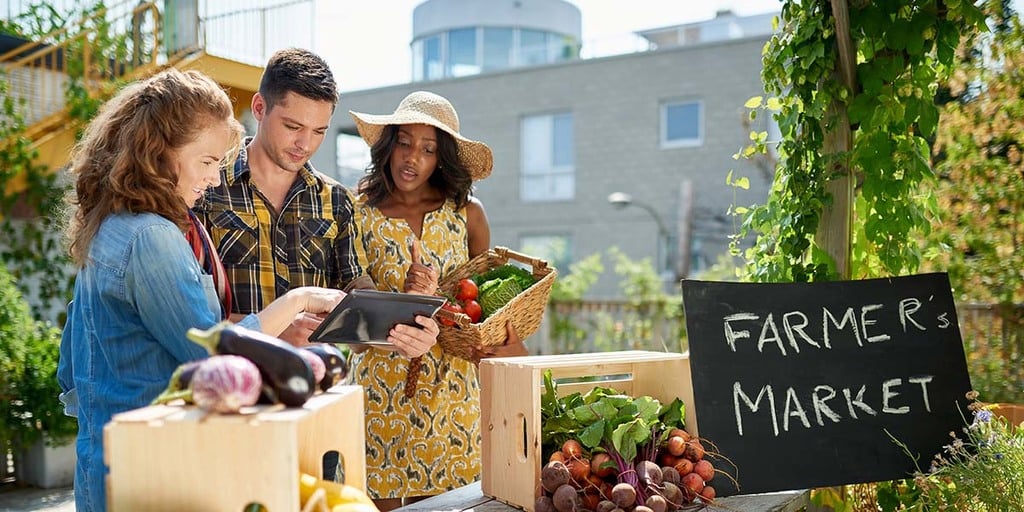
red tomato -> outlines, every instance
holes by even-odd
[[[478,288],[475,282],[469,278],[464,278],[458,282],[457,292],[455,298],[460,302],[464,304],[468,301],[477,299],[478,295]]]
[[[452,301],[447,301],[442,307],[442,309],[450,311],[454,313],[464,313],[462,306]],[[453,326],[456,324],[454,320],[449,319],[443,316],[439,316],[438,321],[443,325],[449,326]]]
[[[472,300],[472,299],[465,302],[463,309],[466,315],[469,316],[472,323],[477,323],[480,319],[482,315],[482,308],[476,300]]]

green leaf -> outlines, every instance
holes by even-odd
[[[601,445],[601,442],[604,437],[605,429],[605,419],[601,419],[585,427],[579,434],[579,441],[589,449],[593,449]]]

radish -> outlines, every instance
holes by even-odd
[[[242,356],[230,355],[214,355],[202,361],[196,369],[191,381],[192,401],[202,409],[213,412],[226,413],[237,413],[242,407],[255,404],[259,397],[262,385],[259,369],[254,363]]]

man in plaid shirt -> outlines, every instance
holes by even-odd
[[[309,160],[325,138],[339,95],[332,73],[321,57],[301,48],[276,51],[266,66],[258,92],[252,99],[252,112],[259,124],[255,136],[246,139],[234,166],[223,170],[220,185],[210,190],[194,210],[208,230],[225,267],[233,295],[232,317],[258,311],[290,289],[303,286],[317,286],[349,290],[356,288],[374,288],[373,281],[363,272],[352,197],[342,185],[314,169]],[[303,345],[322,319],[318,315],[299,315],[280,337],[296,345]],[[409,343],[434,343],[437,337],[419,329],[409,333]]]

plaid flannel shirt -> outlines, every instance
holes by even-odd
[[[298,177],[287,194],[282,210],[276,213],[250,180],[251,175],[244,147],[233,167],[222,169],[221,185],[211,190],[194,208],[195,213],[207,228],[224,265],[233,294],[232,312],[245,314],[258,312],[290,289],[303,286],[316,286],[340,289],[373,288],[372,280],[364,274],[357,224],[354,220],[353,197],[345,187],[314,169],[308,162],[298,173]]]

